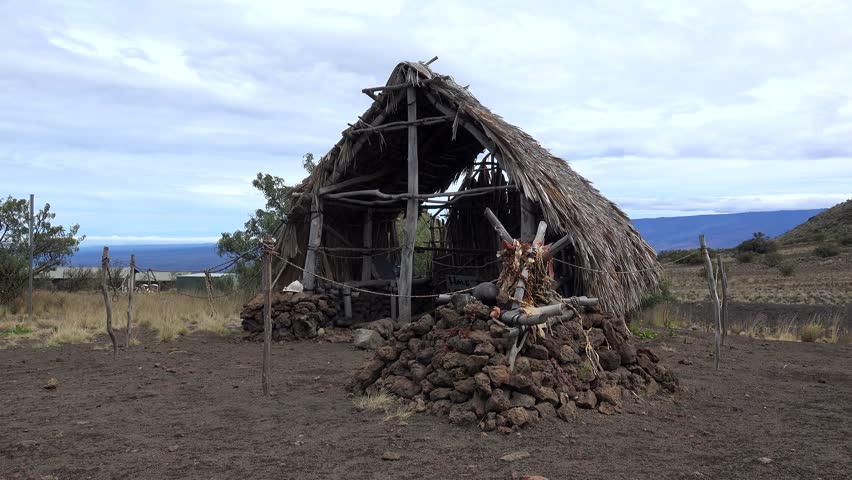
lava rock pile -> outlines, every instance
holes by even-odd
[[[273,341],[280,341],[298,339],[311,339],[318,336],[319,329],[331,326],[338,314],[338,309],[329,296],[322,294],[313,294],[301,292],[278,292],[272,294],[271,302],[272,336]],[[262,293],[251,298],[244,306],[240,314],[243,329],[249,333],[251,337],[262,337],[264,326],[263,316],[264,300],[264,294]]]
[[[463,305],[439,307],[436,311],[437,321],[430,314],[400,327],[389,340],[377,348],[374,357],[359,368],[350,387],[356,394],[374,394],[382,390],[394,394],[416,411],[448,416],[451,424],[477,424],[484,431],[498,430],[507,433],[535,422],[544,417],[557,417],[568,420],[575,416],[577,408],[594,409],[604,414],[614,414],[623,412],[622,398],[634,394],[652,394],[660,389],[675,390],[679,384],[673,373],[658,363],[658,357],[648,349],[634,347],[623,319],[591,308],[582,309],[572,318],[563,317],[553,324],[545,335],[530,337],[510,370],[506,356],[514,341],[505,326],[490,319],[490,308],[476,301]],[[599,358],[592,361],[587,356],[588,347],[593,349]]]

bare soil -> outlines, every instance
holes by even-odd
[[[94,350],[92,344],[46,348],[19,347],[0,351],[0,478],[193,478],[368,479],[487,478],[508,479],[526,474],[558,479],[571,478],[848,478],[852,458],[852,346],[774,342],[733,336],[723,351],[721,371],[712,370],[711,336],[688,331],[677,336],[643,340],[681,377],[682,392],[624,402],[626,414],[611,416],[582,410],[573,423],[551,418],[515,434],[481,434],[476,426],[462,428],[450,425],[446,418],[417,413],[403,424],[384,421],[381,413],[356,411],[345,388],[355,367],[368,355],[345,344],[308,342],[277,344],[273,347],[272,398],[260,394],[261,345],[229,336],[194,334],[166,344],[149,337],[114,361],[110,351]],[[525,451],[530,456],[509,463],[498,459],[506,453]],[[400,454],[398,460],[382,460],[386,451]],[[59,381],[55,389],[44,389],[51,377]]]

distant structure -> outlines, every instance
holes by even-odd
[[[175,287],[177,292],[197,296],[207,295],[206,275],[203,273],[190,273],[177,275],[175,279]],[[237,278],[235,274],[231,273],[221,273],[211,273],[209,274],[213,281],[213,290],[219,294],[223,291],[230,291],[236,286]]]
[[[293,209],[278,234],[279,253],[299,268],[288,266],[278,278],[277,287],[301,278],[307,290],[344,290],[348,287],[380,289],[399,295],[398,317],[402,322],[411,319],[410,295],[450,291],[497,277],[499,268],[494,256],[501,244],[482,212],[489,206],[512,236],[530,242],[540,219],[548,223],[547,243],[571,233],[571,245],[557,255],[554,274],[564,295],[587,295],[599,298],[603,308],[621,315],[637,306],[643,294],[659,282],[654,250],[642,239],[625,214],[563,160],[551,154],[532,137],[487,109],[462,85],[430,69],[431,62],[404,62],[397,64],[385,86],[363,89],[374,103],[343,132],[341,140],[319,161],[314,171],[292,192]],[[363,294],[364,302],[388,306],[396,314],[396,306],[387,298]]]

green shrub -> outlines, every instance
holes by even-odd
[[[783,260],[780,254],[774,253],[770,253],[763,256],[761,260],[763,264],[773,268],[779,266]]]
[[[741,242],[735,249],[739,252],[752,252],[760,254],[764,254],[776,252],[778,248],[778,244],[774,241],[765,236],[764,232],[756,232],[751,239]]]
[[[830,245],[821,245],[823,246],[816,247],[813,252],[817,257],[824,258],[832,257],[836,256],[840,253],[838,248],[834,246]]]
[[[640,309],[644,310],[665,302],[673,302],[677,300],[671,290],[671,280],[667,278],[662,278],[657,288],[644,296],[640,302]]]
[[[657,258],[658,262],[664,264],[676,262],[680,265],[696,265],[704,263],[704,258],[699,249],[685,250],[687,249],[675,249],[673,250],[665,250],[658,253]],[[712,259],[714,258],[716,252],[712,249],[708,249]]]
[[[24,335],[28,334],[33,332],[28,326],[21,324],[17,324],[13,327],[11,327],[2,332],[3,336]]]
[[[649,339],[653,339],[657,337],[657,333],[651,329],[640,327],[632,324],[629,328],[632,334],[641,338]]]
[[[738,252],[735,256],[736,260],[741,263],[752,263],[755,256],[754,252],[744,251],[742,252]]]
[[[784,277],[790,277],[794,275],[796,271],[796,268],[794,264],[789,263],[778,266],[779,270]]]

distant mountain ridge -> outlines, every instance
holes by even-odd
[[[215,242],[204,244],[175,244],[167,245],[163,244],[149,245],[122,245],[110,246],[109,254],[113,264],[119,262],[123,265],[128,265],[131,253],[136,255],[136,262],[139,267],[145,269],[150,268],[156,271],[199,271],[222,263],[227,260],[217,255]],[[101,265],[102,245],[84,245],[71,259],[71,266],[97,266]]]
[[[810,209],[808,210],[789,210],[762,212],[745,212],[741,213],[636,219],[633,223],[647,242],[658,252],[665,250],[698,248],[698,235],[705,234],[710,248],[731,248],[751,237],[756,232],[762,232],[771,237],[776,237],[794,228],[823,211],[825,209]]]
[[[852,200],[847,200],[819,213],[800,225],[780,236],[779,240],[784,243],[794,243],[830,240],[840,240],[852,238]]]
[[[811,209],[727,214],[637,219],[632,221],[645,240],[658,252],[665,250],[696,248],[698,244],[698,234],[705,233],[709,244],[712,248],[730,248],[751,237],[754,232],[760,231],[773,238],[789,231],[811,219],[824,218],[829,224],[842,223],[846,218],[823,209]],[[110,258],[127,265],[131,253],[136,255],[139,267],[167,271],[199,271],[226,261],[217,255],[215,243],[201,244],[149,245],[117,245],[110,248]],[[102,245],[86,245],[70,259],[73,266],[100,266]],[[852,217],[852,200],[833,208],[843,207],[841,213]],[[825,211],[826,217],[816,216]],[[851,219],[845,225],[852,225]]]

